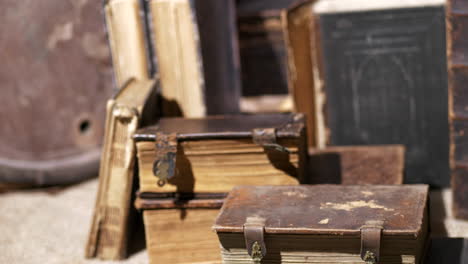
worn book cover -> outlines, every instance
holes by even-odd
[[[133,134],[140,125],[149,125],[156,115],[155,110],[156,80],[141,80],[131,79],[114,98],[109,100],[107,107],[106,128],[99,174],[99,185],[93,217],[85,254],[87,258],[96,257],[106,260],[122,259],[126,256],[127,242],[129,235],[129,229],[131,206],[135,168],[135,146],[132,138]]]
[[[290,81],[295,84],[293,90],[296,95],[296,106],[309,114],[309,137],[316,147],[359,145],[404,144],[406,148],[405,163],[405,183],[426,183],[440,187],[449,185],[449,163],[448,106],[444,6],[442,1],[378,1],[374,2],[354,0],[343,4],[339,1],[309,1],[300,8],[291,9],[287,14],[290,55]],[[306,56],[301,56],[302,50]],[[304,74],[303,69],[308,69]]]
[[[297,186],[240,186],[233,189],[226,199],[213,227],[219,238],[223,263],[352,263],[421,263],[429,236],[427,203],[428,197],[428,185],[355,185],[351,186],[339,185],[301,185]]]

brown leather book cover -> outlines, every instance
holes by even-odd
[[[165,193],[176,192],[228,192],[234,185],[247,184],[261,185],[266,183],[288,185],[306,182],[305,174],[307,154],[305,134],[305,126],[302,114],[264,114],[262,115],[240,115],[214,116],[198,119],[170,118],[162,118],[157,125],[138,130],[133,137],[136,141],[139,169],[140,191]]]
[[[311,184],[402,184],[404,179],[405,153],[405,147],[402,145],[379,145],[375,146],[333,146],[322,149],[309,149],[310,155],[308,165]]]
[[[1,90],[0,107],[0,182],[39,185],[72,184],[84,179],[97,176],[104,126],[106,101],[113,93],[111,60],[103,22],[101,1],[36,1],[32,0],[18,1],[7,0],[0,3],[0,15],[2,19],[0,30],[4,34],[0,43],[3,65],[0,69]]]
[[[369,261],[369,263],[418,263],[423,256],[423,251],[428,234],[427,203],[428,185],[403,185],[399,186],[377,185],[350,186],[338,185],[301,185],[299,186],[242,186],[234,188],[229,194],[213,227],[220,239],[224,263],[247,263],[257,258],[266,263],[271,263],[280,259],[280,263],[305,262],[309,259],[320,259],[324,262],[335,263]]]
[[[448,66],[449,90],[449,115],[451,138],[450,151],[452,176],[453,200],[453,208],[455,217],[464,219],[468,219],[468,149],[465,147],[468,142],[468,101],[466,83],[468,79],[468,4],[460,0],[450,0],[447,4],[447,44]]]

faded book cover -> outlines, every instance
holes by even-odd
[[[319,16],[320,31],[323,54],[324,88],[326,100],[323,112],[328,145],[343,146],[348,145],[404,144],[406,148],[405,175],[405,183],[425,183],[439,187],[448,186],[450,181],[449,172],[449,146],[447,76],[444,5],[435,1],[428,1],[427,5],[404,7],[393,6],[389,9],[363,11],[359,10],[334,12],[326,9],[315,11]]]
[[[95,208],[85,254],[87,258],[96,257],[107,260],[123,259],[126,255],[127,242],[129,235],[129,218],[131,210],[131,203],[134,178],[135,162],[135,146],[132,139],[133,134],[142,123],[148,122],[143,112],[153,112],[155,101],[154,102],[155,81],[151,80],[143,81],[134,80],[129,82],[115,98],[108,101],[104,143],[99,174],[99,185]]]

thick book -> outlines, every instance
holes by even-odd
[[[135,202],[136,208],[143,211],[143,216],[148,256],[150,264],[165,263],[177,264],[186,263],[220,263],[219,246],[216,235],[211,229],[211,227],[223,203],[224,195],[200,198],[187,199],[171,198],[159,198],[149,197],[139,194]]]
[[[39,1],[30,0],[22,1],[0,1],[1,32],[4,32],[0,45],[3,66],[0,69],[1,90],[0,103],[0,182],[36,186],[67,185],[79,182],[96,176],[99,168],[99,160],[104,127],[106,101],[113,93],[111,59],[106,40],[101,11],[102,1],[66,2],[61,0]]]
[[[302,114],[259,114],[257,115],[237,115],[215,116],[197,119],[173,118],[162,118],[157,125],[139,129],[134,136],[136,142],[139,167],[140,193],[225,193],[238,184],[257,185],[269,184],[276,185],[291,185],[306,181],[306,168],[307,152],[305,134],[305,127]]]
[[[149,79],[149,68],[148,53],[146,47],[146,39],[145,34],[144,21],[140,14],[142,8],[139,0],[107,0],[104,8],[108,35],[109,45],[111,49],[113,66],[117,87],[121,87],[132,78],[141,79]]]
[[[129,235],[129,227],[134,178],[136,161],[135,157],[136,153],[135,147],[132,137],[138,126],[151,124],[156,114],[156,92],[157,80],[140,80],[132,79],[124,86],[114,98],[108,100],[104,142],[99,174],[99,185],[93,217],[85,254],[89,258],[96,257],[106,260],[115,260],[126,257],[127,243]]]
[[[239,112],[240,89],[240,71],[235,22],[235,8],[233,0],[148,0],[152,44],[158,71],[161,77],[161,92],[163,99],[162,105],[163,113],[167,116],[202,117],[207,115],[220,114],[235,114]]]
[[[290,62],[297,71],[290,71],[295,82],[296,104],[300,110],[314,116],[308,123],[314,134],[308,134],[317,147],[355,145],[403,144],[406,148],[405,183],[425,183],[440,187],[449,185],[449,152],[447,82],[444,5],[442,1],[364,1],[354,0],[343,4],[339,1],[309,1],[289,10],[286,15],[287,21],[297,21],[302,27],[289,28],[289,48],[293,49]],[[307,59],[297,57],[302,53],[308,54]],[[294,35],[294,29],[299,36]],[[310,44],[306,45],[307,38]]]
[[[320,149],[313,148],[309,150],[308,171],[311,184],[350,184],[354,185],[359,184],[402,184],[404,176],[405,156],[405,149],[403,145],[380,145],[378,146],[333,146]]]
[[[302,185],[300,186],[240,186],[233,189],[226,199],[213,227],[218,235],[221,248],[222,263],[331,263],[422,263],[429,236],[428,202],[428,185],[356,185],[352,186],[336,185]]]
[[[453,198],[453,208],[455,217],[468,219],[468,150],[466,147],[468,140],[468,135],[466,134],[468,127],[468,103],[467,90],[465,81],[468,80],[468,5],[460,1],[452,0],[447,3],[447,52],[448,58],[449,96],[450,129],[451,135],[450,150],[452,178]]]

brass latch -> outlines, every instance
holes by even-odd
[[[363,261],[367,264],[375,264],[379,262],[380,258],[380,251],[381,239],[383,227],[384,222],[380,220],[373,220],[369,221],[365,221],[367,222],[361,228],[361,248],[360,255]]]
[[[289,149],[285,148],[287,147],[282,146],[277,143],[276,134],[276,129],[274,128],[257,128],[252,130],[252,134],[253,142],[256,144],[266,148],[270,148],[274,149],[278,151],[290,153]]]
[[[155,143],[156,157],[153,166],[153,173],[158,179],[157,185],[161,187],[164,186],[166,182],[175,176],[176,167],[177,145],[177,135],[174,133],[170,134],[160,133],[156,133]]]
[[[259,264],[266,254],[267,253],[266,248],[264,241],[264,229],[265,219],[258,217],[247,217],[246,221],[244,224],[244,235],[246,247],[248,253],[251,257],[255,264]]]

